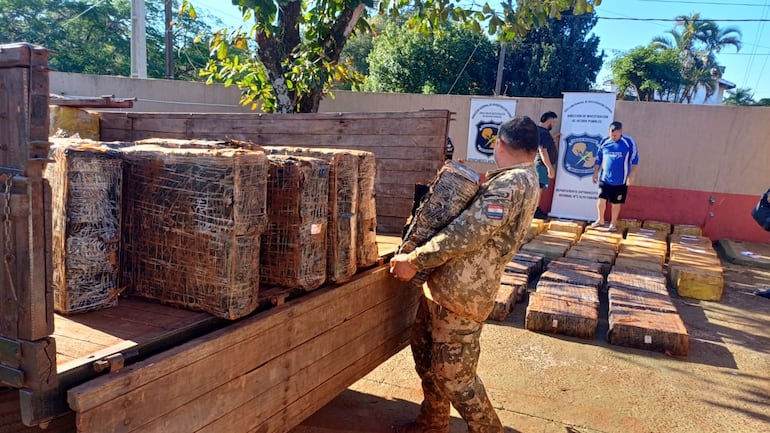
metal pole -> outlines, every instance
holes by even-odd
[[[500,52],[498,62],[496,81],[494,92],[494,96],[499,96],[501,89],[504,66],[506,47],[505,43],[501,42],[500,48]]]
[[[172,14],[172,0],[165,0],[165,54],[166,76],[167,79],[174,79],[173,39]]]
[[[147,74],[146,34],[146,13],[144,0],[131,0],[131,77],[146,78]]]

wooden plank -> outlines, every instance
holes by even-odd
[[[405,347],[409,339],[410,331],[406,330],[399,335],[371,350],[367,354],[350,365],[347,370],[341,372],[328,380],[318,387],[307,393],[284,409],[278,412],[248,431],[250,433],[262,433],[285,432],[297,426],[305,419],[327,404],[335,397],[350,386],[359,378],[363,377],[375,367],[379,365]],[[229,418],[240,422],[242,418],[241,412],[230,414]],[[211,432],[219,431],[215,428]],[[259,404],[258,399],[254,404]]]
[[[20,365],[21,353],[21,344],[16,340],[0,337],[0,365],[17,367]]]
[[[171,129],[175,134],[184,131],[186,136],[179,138],[208,138],[204,135],[213,133],[230,135],[245,134],[260,139],[252,141],[264,145],[277,145],[282,144],[274,141],[289,136],[327,135],[350,136],[424,135],[445,137],[449,116],[447,110],[426,110],[417,112],[345,113],[336,114],[324,113],[282,115],[278,114],[241,113],[221,114],[143,113],[129,113],[126,117],[134,121],[134,132],[145,129],[137,125],[146,125],[159,133],[164,130],[157,125],[167,122],[178,125],[185,122],[190,129],[182,130],[178,128]],[[103,114],[100,119],[105,128],[114,128],[113,121],[120,120],[121,116]],[[129,140],[131,137],[123,137],[118,140]],[[395,121],[400,128],[392,128]],[[295,139],[294,144],[300,144]]]
[[[317,323],[321,327],[344,321],[347,316],[367,305],[374,305],[387,294],[387,288],[394,289],[394,281],[389,275],[388,267],[384,265],[358,275],[348,283],[335,287],[322,288],[289,303],[294,308],[280,308],[261,313],[167,351],[161,359],[151,359],[134,365],[109,377],[101,377],[81,386],[71,389],[68,393],[68,401],[73,409],[82,412],[97,406],[103,402],[114,399],[156,380],[162,380],[172,376],[185,365],[193,365],[211,356],[221,356],[225,354],[239,353],[239,348],[247,342],[288,327],[295,329],[297,322],[295,318],[313,314],[315,310],[328,312],[322,315],[327,324]],[[313,330],[297,327],[296,332],[290,333],[284,341],[269,341],[270,345],[288,348],[294,347],[310,338]],[[229,375],[236,375],[239,357],[223,357],[223,365],[228,365]],[[371,286],[377,286],[382,289],[365,296],[371,290]],[[175,355],[185,353],[183,360]],[[270,353],[266,348],[259,352]],[[250,362],[246,365],[241,368],[250,368]]]
[[[29,244],[28,256],[29,266],[24,270],[30,274],[25,290],[20,290],[22,304],[28,307],[21,310],[19,316],[20,323],[19,338],[32,341],[42,339],[53,333],[54,327],[53,295],[51,285],[50,274],[47,270],[50,265],[50,257],[46,257],[45,251],[50,239],[44,238],[47,232],[44,211],[44,193],[42,175],[42,167],[38,164],[28,166],[29,221],[25,225],[26,240]]]
[[[28,151],[29,159],[45,159],[48,155],[49,146],[47,143],[50,131],[49,104],[49,87],[48,68],[46,64],[34,65],[29,68],[29,91],[28,95],[30,107],[29,114],[29,134]]]
[[[40,46],[24,42],[10,43],[0,45],[0,68],[26,67],[33,66],[43,66],[47,65],[48,57],[50,51]]]
[[[18,390],[0,389],[0,432],[7,433],[39,433],[43,432],[48,433],[76,433],[74,413],[52,420],[43,431],[39,426],[31,427],[24,425],[21,418],[19,392]]]
[[[24,384],[24,372],[20,369],[4,365],[0,365],[0,386],[6,386],[14,388],[21,388]]]
[[[4,285],[0,287],[2,298],[0,305],[0,335],[17,340],[24,327],[22,322],[23,310],[28,307],[24,302],[27,291],[29,275],[28,225],[29,199],[27,195],[12,194],[10,198],[11,208],[10,242],[14,249],[11,253],[5,250],[5,222],[0,223],[0,247],[3,251],[3,258],[11,260],[6,264],[0,265],[0,280]],[[5,198],[0,198],[0,215],[5,215]]]
[[[0,129],[0,138],[5,146],[4,151],[0,153],[0,165],[23,170],[29,160],[27,145],[29,125],[28,127],[29,105],[26,97],[28,90],[28,70],[21,68],[12,68],[8,69],[0,69],[0,118],[2,122]]]
[[[140,402],[131,400],[131,407],[126,411],[132,415],[129,430],[135,428],[145,433],[158,432],[179,433],[197,431],[225,416],[244,417],[243,404],[255,404],[259,406],[249,410],[249,417],[259,419],[281,410],[286,405],[322,383],[329,377],[346,370],[349,365],[382,343],[408,330],[416,308],[416,302],[404,305],[401,297],[393,297],[331,329],[317,328],[318,335],[312,339],[229,381],[182,404],[164,397],[157,396],[169,412],[159,417],[151,418],[142,410],[139,418]],[[95,415],[90,419],[98,423],[91,426],[83,426],[89,412],[78,414],[79,431],[83,433],[108,431],[115,432],[126,431],[119,425],[124,424],[120,416],[113,421],[118,425],[103,424],[106,409],[99,407],[91,411]],[[244,431],[240,428],[218,426],[215,431]],[[252,349],[256,351],[261,343],[256,342]],[[138,418],[149,420],[143,425]]]
[[[46,390],[54,388],[58,385],[58,377],[56,367],[56,344],[54,338],[50,337],[33,342],[27,341],[21,341],[22,354],[21,363],[21,368],[25,374],[24,386],[33,390]]]

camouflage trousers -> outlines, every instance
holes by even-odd
[[[411,346],[417,372],[421,379],[424,396],[417,422],[424,430],[432,429],[443,432],[449,432],[450,404],[454,406],[468,425],[469,433],[503,433],[503,427],[488,397],[483,384],[476,373],[480,350],[479,339],[483,324],[454,314],[423,297],[421,301],[411,335]]]

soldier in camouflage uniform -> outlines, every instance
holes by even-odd
[[[391,262],[391,273],[400,280],[408,281],[420,270],[433,269],[424,291],[412,331],[411,345],[417,371],[422,381],[424,397],[417,420],[395,430],[408,433],[449,433],[450,404],[454,406],[466,422],[470,433],[503,433],[503,427],[476,372],[480,351],[479,339],[483,324],[492,310],[504,267],[519,248],[533,217],[540,195],[538,179],[533,162],[539,143],[537,126],[529,117],[517,117],[502,124],[499,129],[495,151],[495,162],[499,168],[489,172],[472,203],[449,225],[425,244],[408,254],[398,254]]]

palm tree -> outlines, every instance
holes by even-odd
[[[741,31],[734,27],[720,28],[714,21],[702,20],[699,13],[695,13],[690,16],[676,16],[677,23],[674,29],[667,31],[669,36],[660,36],[652,39],[650,46],[656,49],[674,49],[678,51],[682,65],[682,74],[687,82],[680,95],[679,102],[690,102],[700,86],[706,90],[706,100],[718,90],[718,80],[722,75],[723,68],[717,63],[715,53],[719,53],[724,47],[733,46],[739,51],[741,47]]]
[[[753,93],[750,88],[737,88],[727,92],[728,96],[723,101],[724,105],[741,106],[754,105]]]

